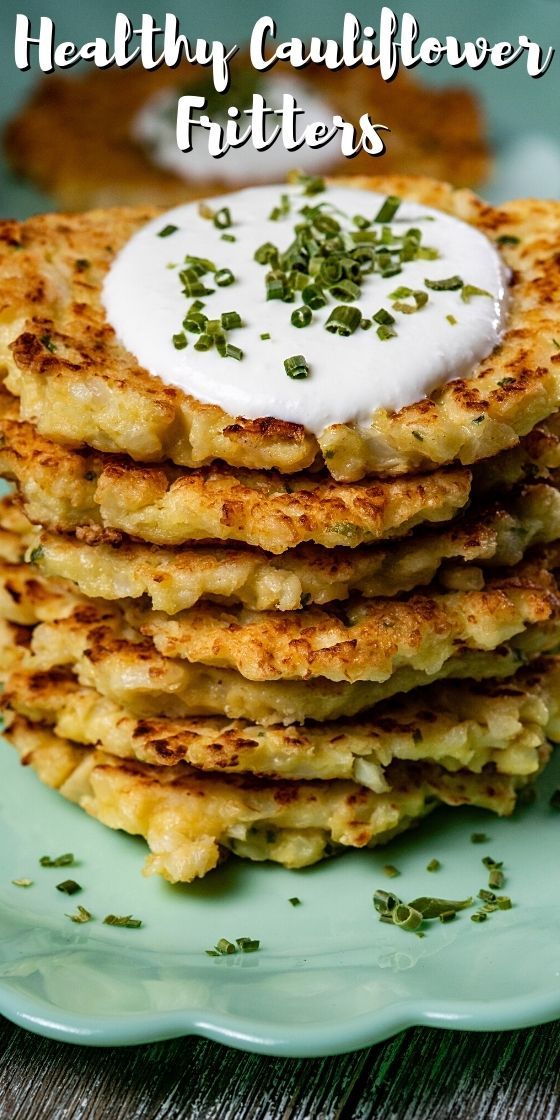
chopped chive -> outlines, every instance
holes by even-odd
[[[404,314],[410,314],[415,313],[427,304],[429,297],[427,293],[420,290],[415,290],[411,292],[414,303],[407,303],[401,300],[396,300],[393,304],[393,309]]]
[[[223,207],[213,214],[213,223],[216,228],[223,230],[228,229],[232,224],[232,219],[230,209],[227,207]]]
[[[331,285],[329,290],[333,297],[348,303],[352,302],[360,296],[360,287],[354,281],[347,279],[343,279]]]
[[[379,339],[383,341],[388,340],[396,336],[396,331],[390,326],[382,324],[383,325],[378,326],[376,332]]]
[[[370,219],[365,218],[363,215],[358,214],[353,216],[352,221],[355,226],[360,230],[364,230],[370,227],[372,223]]]
[[[395,263],[381,264],[380,262],[380,273],[383,278],[389,278],[399,274],[403,271],[400,265]]]
[[[278,250],[271,242],[265,242],[254,252],[254,259],[261,264],[271,264],[278,261]]]
[[[48,351],[52,353],[56,352],[57,348],[53,342],[50,334],[45,334],[40,337],[41,343]]]
[[[289,195],[284,193],[281,196],[279,204],[273,208],[269,215],[269,220],[276,221],[288,215],[291,209],[291,203]]]
[[[505,377],[500,379],[497,383],[500,388],[504,388],[505,386],[510,384],[514,384],[516,380],[515,377]]]
[[[337,306],[331,312],[325,323],[325,329],[331,333],[346,337],[350,336],[360,325],[362,318],[361,312],[358,307],[348,306]]]
[[[319,309],[327,304],[327,298],[321,288],[314,284],[311,284],[304,287],[301,294],[303,302],[313,310]]]
[[[409,298],[413,296],[413,290],[408,287],[402,286],[398,286],[394,291],[389,294],[389,299],[394,300],[399,300]]]
[[[451,324],[452,325],[457,325],[458,320],[457,320],[455,316],[451,314],[447,314],[446,317],[447,322]]]
[[[288,182],[298,185],[302,187],[304,195],[313,195],[323,192],[326,188],[326,184],[324,178],[319,176],[311,176],[298,171],[288,173]]]
[[[392,917],[395,925],[405,930],[414,931],[422,924],[423,919],[423,915],[411,905],[401,903],[394,909]]]
[[[486,833],[480,832],[473,832],[470,837],[471,843],[475,844],[488,842],[489,838]]]
[[[205,331],[199,335],[199,337],[194,345],[194,350],[205,352],[209,350],[213,347],[214,343],[212,336]]]
[[[438,871],[441,867],[441,862],[436,858],[432,858],[429,862],[426,867],[427,872],[434,872]]]
[[[72,895],[82,890],[81,886],[77,882],[73,880],[69,879],[62,882],[56,885],[57,890],[68,895]]]
[[[552,342],[554,346],[557,350],[560,350],[560,342],[554,338],[553,337]]]
[[[294,309],[291,315],[291,324],[296,327],[301,328],[310,324],[312,319],[312,312],[310,306],[304,305]]]
[[[492,868],[489,873],[488,884],[490,888],[500,890],[504,886],[505,878],[503,871],[498,868]]]
[[[463,301],[468,303],[473,296],[483,296],[493,298],[491,293],[474,285],[467,284],[462,287],[461,298]]]
[[[241,937],[236,939],[236,943],[240,951],[245,953],[257,951],[260,947],[260,941],[257,939],[253,939],[246,937]]]
[[[201,334],[205,332],[205,328],[207,320],[207,316],[203,313],[198,311],[188,312],[183,320],[182,325],[185,331],[189,331],[193,333]]]
[[[173,335],[172,338],[173,344],[175,349],[181,350],[187,347],[188,343],[187,337],[184,332],[180,332]]]
[[[448,910],[440,913],[439,918],[439,922],[446,923],[450,921],[455,919],[456,915],[456,910]]]
[[[236,238],[235,235],[228,233],[222,233],[220,239],[227,242],[236,242]]]
[[[384,308],[380,308],[372,317],[375,322],[379,324],[392,325],[395,321],[394,317]]]
[[[289,292],[286,286],[286,282],[285,275],[280,272],[270,272],[265,279],[267,300],[278,299],[283,300]]]
[[[42,559],[44,555],[44,550],[43,546],[39,545],[31,550],[29,557],[29,563],[34,564],[38,563],[38,561]]]
[[[165,238],[169,236],[178,230],[178,226],[172,224],[168,224],[159,231],[157,236],[161,238]]]
[[[74,267],[77,272],[82,272],[87,270],[91,266],[91,262],[85,258],[79,258],[74,261]]]
[[[235,277],[232,271],[228,268],[222,268],[224,269],[217,270],[214,275],[214,281],[218,287],[223,287],[231,285],[235,281]]]
[[[519,244],[521,239],[518,236],[505,234],[497,237],[496,240],[496,244],[501,245],[515,245]]]
[[[224,330],[228,330],[237,328],[243,325],[240,314],[236,311],[222,313],[221,318],[221,325]]]
[[[134,929],[140,928],[142,925],[142,920],[133,918],[131,915],[123,916],[118,916],[110,914],[103,919],[103,923],[111,926]]]
[[[295,896],[288,899],[289,903],[294,907],[301,905],[301,900],[297,897]]]
[[[372,326],[372,320],[368,318],[362,318],[360,322],[360,328],[364,330],[369,330]]]
[[[378,913],[383,914],[391,914],[396,907],[402,902],[394,893],[379,889],[373,894],[373,904]]]
[[[485,419],[485,418],[484,414],[482,414],[477,417],[473,418],[472,423],[474,424],[478,424],[482,423]]]
[[[400,871],[393,865],[388,864],[383,866],[383,872],[387,877],[392,878],[396,877],[400,875]]]
[[[427,288],[437,291],[450,291],[462,289],[464,283],[461,277],[455,275],[445,279],[436,280],[424,279],[424,283]]]
[[[420,432],[416,430],[412,430],[412,434],[415,439],[420,442],[424,442],[424,438],[423,436]]]
[[[226,357],[230,357],[236,360],[240,361],[244,356],[244,351],[237,346],[227,342],[223,356]]]
[[[198,275],[203,275],[210,271],[215,273],[216,267],[215,263],[211,259],[192,254],[187,254],[184,259],[184,263]]]
[[[478,893],[478,898],[486,902],[494,902],[496,899],[496,894],[492,891],[481,888]]]
[[[49,856],[44,856],[40,858],[39,862],[42,867],[46,867],[53,868],[71,866],[76,862],[73,853],[66,853],[58,857],[53,858]]]
[[[497,900],[498,908],[502,910],[512,909],[512,902],[510,897],[501,895],[503,896],[498,896]]]
[[[204,201],[200,201],[198,207],[198,212],[199,216],[207,220],[213,220],[215,212],[212,207],[211,207]]]
[[[392,221],[396,214],[401,204],[401,199],[397,196],[388,196],[384,201],[374,219],[375,223],[388,223]]]
[[[303,355],[297,355],[286,358],[284,361],[284,366],[286,374],[293,379],[306,379],[309,375],[309,367],[307,361]]]
[[[30,888],[33,884],[33,880],[26,878],[18,878],[20,879],[15,879],[10,882],[17,887],[24,888]]]
[[[199,280],[194,281],[183,281],[182,293],[188,298],[195,296],[208,295],[213,294],[214,289],[208,288]]]
[[[264,332],[260,334],[260,339],[263,340],[270,340],[271,337],[269,332]]]
[[[236,949],[234,944],[225,938],[221,938],[216,944],[215,949],[220,955],[231,955],[235,953]]]
[[[483,910],[479,910],[470,916],[471,921],[478,923],[482,922],[487,920],[487,914]]]
[[[92,920],[92,914],[82,906],[78,904],[77,911],[73,914],[67,914],[66,916],[73,922],[79,924],[83,924]]]

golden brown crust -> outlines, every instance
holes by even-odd
[[[344,847],[365,848],[385,842],[441,803],[453,806],[472,804],[506,815],[514,810],[517,791],[527,783],[527,777],[498,775],[492,766],[475,775],[463,770],[451,775],[436,765],[395,763],[391,770],[391,790],[380,794],[351,782],[272,782],[250,776],[200,774],[183,764],[168,768],[155,767],[84,748],[52,734],[49,729],[18,717],[7,730],[7,738],[15,746],[23,763],[32,767],[41,779],[107,826],[145,837],[152,852],[145,867],[145,874],[160,874],[172,882],[189,882],[216,867],[226,849],[252,860],[270,859],[289,867],[307,866]],[[544,766],[550,751],[542,747],[539,764]]]
[[[289,479],[275,472],[251,471],[218,466],[191,471],[170,466],[142,465],[108,455],[62,447],[38,435],[31,425],[11,418],[12,400],[4,396],[6,416],[0,420],[0,471],[17,481],[29,519],[58,531],[85,531],[87,540],[119,541],[121,532],[161,545],[175,545],[198,539],[239,540],[277,554],[308,540],[333,548],[342,543],[351,547],[385,537],[401,536],[418,523],[447,520],[469,500],[470,474],[465,468],[436,471],[431,475],[340,484],[324,473],[301,472]]]
[[[492,592],[491,604],[501,617],[479,617],[481,651],[451,641],[442,664],[429,672],[404,663],[382,682],[333,680],[315,676],[312,680],[250,681],[234,670],[195,665],[161,655],[150,641],[126,624],[122,610],[114,605],[81,600],[69,590],[61,608],[62,584],[54,587],[49,601],[49,582],[43,581],[39,596],[35,594],[36,578],[27,570],[29,592],[21,594],[16,605],[8,594],[0,597],[0,610],[8,620],[21,617],[24,608],[29,623],[34,615],[38,623],[31,636],[30,668],[40,671],[66,667],[75,671],[81,683],[96,690],[140,717],[226,714],[230,719],[243,718],[261,723],[320,721],[355,715],[394,695],[443,678],[482,679],[512,675],[525,657],[530,659],[557,646],[559,625],[552,579],[541,571],[542,587],[535,589],[536,572],[511,570],[504,581],[507,591]],[[515,614],[516,637],[494,649],[502,633],[510,629]],[[544,557],[550,567],[559,559],[552,552]],[[516,606],[508,611],[505,605],[509,598]],[[533,616],[542,619],[537,625],[528,621]],[[455,623],[448,619],[448,638]],[[26,575],[21,572],[22,590]],[[423,636],[429,642],[429,630]]]
[[[560,203],[529,200],[491,207],[467,191],[454,191],[444,183],[395,177],[350,180],[353,185],[398,195],[433,205],[471,223],[492,239],[505,234],[519,237],[521,243],[501,249],[513,271],[508,326],[502,344],[465,379],[451,381],[426,398],[393,413],[379,408],[366,428],[343,423],[326,428],[318,441],[301,427],[268,418],[254,421],[228,415],[217,406],[205,405],[150,376],[117,341],[105,319],[100,298],[102,279],[116,251],[151,214],[146,210],[97,211],[83,216],[43,216],[20,225],[5,222],[0,232],[3,248],[0,254],[0,360],[6,362],[8,388],[20,397],[23,418],[33,420],[44,435],[74,445],[86,442],[105,452],[124,452],[143,462],[169,459],[194,468],[221,458],[232,465],[295,472],[322,461],[337,480],[354,480],[373,474],[397,475],[456,461],[468,464],[515,446],[523,435],[560,406],[560,355],[552,342],[560,330],[558,291],[558,233]]]
[[[274,558],[252,547],[184,546],[173,549],[144,544],[125,537],[112,543],[88,542],[68,533],[35,532],[28,522],[25,536],[32,546],[28,554],[43,575],[71,580],[85,596],[110,600],[148,596],[154,609],[173,615],[203,599],[240,603],[253,610],[296,610],[312,603],[323,605],[358,593],[366,599],[400,594],[428,584],[437,577],[446,586],[479,587],[483,578],[478,566],[516,565],[531,546],[560,539],[560,490],[547,483],[535,483],[505,496],[501,503],[481,506],[437,529],[417,530],[409,537],[383,545],[326,550],[318,545],[302,545]],[[6,559],[23,559],[21,537],[16,537],[16,552]],[[0,509],[0,554],[4,539]]]
[[[52,726],[58,736],[119,756],[166,768],[184,762],[206,772],[243,773],[294,780],[352,779],[379,793],[389,790],[390,766],[396,760],[409,762],[432,761],[452,772],[463,768],[479,773],[484,766],[494,765],[498,773],[528,775],[539,770],[539,752],[547,737],[556,740],[560,732],[560,659],[552,657],[538,661],[506,681],[440,683],[378,706],[374,714],[366,719],[292,727],[274,726],[264,727],[242,720],[229,721],[214,717],[184,719],[156,718],[139,720],[92,689],[80,686],[73,675],[64,670],[36,671],[18,669],[9,679],[1,701],[8,719],[13,711],[29,720]]]
[[[124,615],[137,631],[153,640],[156,649],[166,657],[237,671],[249,680],[260,681],[324,678],[333,681],[385,681],[401,668],[410,667],[431,674],[439,671],[456,649],[493,649],[530,625],[547,621],[560,611],[559,591],[552,575],[540,563],[524,563],[485,582],[481,590],[440,592],[429,589],[402,599],[351,600],[348,604],[306,608],[293,612],[254,612],[241,608],[202,603],[172,618],[139,605],[124,607]]]
[[[184,63],[174,72],[164,68],[150,72],[136,65],[126,70],[88,71],[70,78],[50,75],[38,85],[25,106],[9,124],[5,136],[6,151],[13,168],[53,194],[60,209],[83,210],[101,206],[148,203],[170,207],[193,198],[222,192],[231,185],[220,180],[220,164],[217,160],[215,180],[203,182],[183,179],[157,167],[131,135],[134,118],[148,99],[167,88],[178,93],[190,83],[200,81],[201,69]],[[389,84],[380,79],[378,70],[329,71],[314,66],[298,76],[318,88],[330,104],[347,119],[356,121],[356,107],[391,127],[386,154],[374,162],[363,154],[351,161],[334,157],[331,174],[369,173],[373,166],[383,174],[421,174],[451,181],[460,186],[479,184],[488,170],[488,155],[479,105],[468,90],[449,87],[441,90],[431,89],[403,71]],[[233,60],[233,73],[248,66],[245,57]],[[275,67],[275,75],[285,74],[289,89],[290,67]]]

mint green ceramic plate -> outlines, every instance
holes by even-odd
[[[444,811],[384,852],[360,852],[302,872],[289,872],[274,866],[231,863],[193,887],[174,887],[140,875],[145,849],[141,841],[105,829],[40,785],[34,775],[19,766],[14,751],[0,745],[0,1013],[28,1028],[49,1037],[94,1045],[125,1045],[196,1033],[239,1048],[277,1055],[314,1056],[343,1052],[377,1042],[412,1024],[476,1030],[518,1028],[560,1017],[560,815],[548,806],[550,791],[560,783],[560,758],[540,782],[538,802],[502,822],[485,813],[466,810]],[[450,924],[431,923],[424,940],[378,922],[371,902],[375,887],[390,885],[381,869],[388,858],[401,869],[401,877],[390,884],[405,898],[428,893],[454,898],[474,893],[487,882],[481,859],[487,853],[506,862],[507,888],[516,905],[477,926],[466,913]],[[145,924],[141,930],[110,928],[99,921],[79,927],[65,917],[78,898],[99,920],[110,912],[140,916]],[[80,863],[71,873],[85,889],[72,899],[54,889],[69,872],[40,868],[38,857],[72,850]],[[260,938],[262,950],[252,955],[213,959],[204,951],[222,936]],[[489,845],[471,844],[470,833],[485,830]],[[442,861],[441,871],[430,874],[424,868],[434,855]],[[10,884],[20,876],[35,880],[28,890]],[[303,905],[291,907],[289,897],[298,895]]]

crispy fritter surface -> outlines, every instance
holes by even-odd
[[[326,428],[318,441],[301,426],[266,417],[254,421],[228,415],[217,406],[203,404],[148,374],[121,345],[106,321],[100,296],[104,276],[120,246],[152,215],[147,209],[95,211],[79,216],[48,215],[29,219],[26,223],[4,222],[0,228],[0,363],[5,366],[9,390],[20,397],[23,418],[34,421],[43,435],[74,445],[87,443],[105,452],[126,453],[143,462],[169,459],[192,468],[220,459],[234,466],[296,472],[321,461],[338,481],[357,480],[369,474],[404,474],[454,462],[469,464],[509,448],[560,405],[560,355],[553,342],[560,330],[560,302],[558,298],[558,235],[560,203],[535,200],[517,201],[494,208],[472,195],[431,179],[353,177],[348,183],[436,206],[476,226],[493,240],[506,234],[520,239],[518,244],[501,247],[513,272],[508,325],[502,344],[473,370],[472,378],[455,380],[438,388],[431,396],[393,413],[379,408],[366,428],[344,423]]]
[[[34,544],[36,536],[36,531],[23,512],[15,495],[10,494],[0,499],[0,560],[16,564],[24,561],[27,549]]]
[[[358,593],[367,599],[400,594],[431,583],[437,574],[444,584],[462,577],[474,586],[483,578],[477,567],[450,569],[449,561],[488,566],[518,564],[529,547],[560,538],[560,491],[553,485],[536,483],[505,497],[501,503],[474,509],[468,516],[455,520],[450,528],[426,531],[388,545],[336,548],[326,552],[321,546],[303,545],[274,558],[252,548],[215,546],[163,548],[123,538],[120,542],[90,544],[74,535],[44,531],[35,537],[28,522],[26,539],[32,542],[29,554],[43,575],[71,580],[85,596],[107,600],[148,596],[154,609],[174,615],[203,599],[240,603],[251,610],[295,610],[312,603],[323,605]],[[3,548],[2,512],[0,508],[0,556]]]
[[[159,874],[171,882],[189,882],[215,868],[226,850],[251,860],[272,860],[290,868],[304,867],[345,848],[371,847],[383,843],[440,804],[480,806],[504,815],[513,812],[517,791],[527,783],[527,777],[498,775],[492,766],[477,775],[464,770],[451,774],[435,764],[393,763],[390,775],[390,791],[380,794],[352,782],[273,782],[248,776],[201,774],[182,763],[170,767],[150,766],[79,746],[59,737],[40,724],[32,724],[18,717],[6,731],[24,763],[32,767],[44,783],[53,787],[106,826],[145,837],[151,852],[144,869],[146,874]],[[541,765],[547,761],[548,749],[541,749]]]
[[[559,588],[543,562],[523,563],[486,581],[480,590],[433,592],[429,589],[401,599],[352,600],[343,606],[310,607],[294,612],[256,612],[241,608],[202,603],[174,617],[136,605],[123,608],[126,619],[135,630],[152,639],[157,650],[167,657],[184,659],[191,663],[235,670],[252,681],[290,680],[323,677],[331,681],[384,681],[404,666],[434,675],[457,649],[494,649],[530,625],[548,621],[560,612]]]
[[[23,663],[25,656],[29,654],[32,632],[30,627],[11,622],[0,616],[0,686],[2,686],[11,673]]]
[[[91,688],[80,687],[73,675],[63,670],[14,672],[8,681],[2,700],[7,717],[14,712],[29,720],[52,726],[57,735],[117,756],[159,766],[173,766],[183,761],[204,772],[245,773],[291,780],[353,780],[378,793],[388,792],[393,761],[415,762],[431,761],[452,772],[462,768],[478,773],[491,763],[500,774],[530,775],[539,769],[539,752],[546,739],[560,738],[560,658],[538,660],[506,681],[440,683],[378,706],[368,719],[288,727],[277,725],[264,728],[246,721],[215,718],[182,719],[158,718],[139,720]]]
[[[49,580],[37,573],[29,565],[9,563],[0,559],[0,617],[18,625],[27,626],[34,625],[38,621],[53,621],[68,616],[77,605],[84,601],[83,596],[65,581]]]
[[[206,666],[232,671],[253,682],[308,681],[322,678],[331,683],[385,682],[400,670],[411,670],[433,677],[458,651],[493,650],[530,627],[556,621],[560,616],[560,600],[557,582],[549,568],[559,566],[558,548],[551,546],[543,554],[491,576],[479,590],[420,591],[404,599],[352,600],[343,606],[309,607],[293,612],[256,612],[204,602],[174,617],[128,602],[116,605],[86,600],[67,583],[50,583],[27,565],[0,564],[0,614],[9,621],[31,625],[35,620],[51,625],[61,636],[67,632],[67,650],[82,648],[91,656],[94,630],[142,643],[142,637],[170,663],[186,660],[203,675]]]
[[[31,635],[31,652],[25,659],[25,666],[34,671],[65,667],[75,672],[81,684],[97,691],[142,719],[158,715],[181,718],[196,715],[225,715],[230,719],[246,719],[260,724],[301,723],[308,719],[322,721],[353,716],[392,696],[444,678],[474,679],[503,678],[515,673],[523,662],[556,648],[560,638],[560,622],[557,616],[536,625],[529,625],[509,641],[491,650],[468,650],[457,644],[451,656],[435,671],[430,673],[406,665],[397,669],[385,681],[331,681],[319,676],[310,680],[250,681],[234,670],[195,665],[161,655],[151,642],[126,625],[121,611],[107,604],[81,603],[62,619],[45,621],[36,626]]]
[[[39,435],[32,425],[18,420],[16,398],[0,391],[0,472],[16,481],[28,519],[58,533],[76,532],[81,541],[120,544],[123,534],[161,546],[177,546],[195,540],[238,540],[277,555],[308,541],[330,548],[352,548],[405,534],[418,525],[448,521],[466,506],[471,496],[479,500],[490,491],[503,490],[527,479],[545,478],[553,483],[560,481],[560,416],[556,414],[522,439],[519,446],[473,468],[443,468],[428,474],[398,479],[339,484],[323,473],[303,472],[288,479],[275,472],[237,470],[221,466],[191,471],[170,466],[140,465],[126,459],[61,446]]]
[[[416,524],[449,520],[467,502],[470,491],[470,473],[466,468],[442,469],[428,475],[340,484],[324,473],[303,472],[289,479],[275,472],[253,471],[217,466],[192,471],[168,466],[144,466],[107,455],[65,448],[37,434],[32,425],[15,420],[13,398],[3,397],[4,416],[0,420],[0,471],[17,482],[29,519],[56,531],[80,531],[80,539],[118,542],[123,532],[155,544],[176,545],[192,540],[239,540],[276,554],[310,540],[331,549],[341,544],[352,547],[371,541],[404,534]]]
[[[151,203],[171,207],[190,199],[223,192],[232,186],[220,179],[220,161],[216,161],[216,176],[206,182],[184,179],[158,167],[131,135],[136,114],[151,97],[169,88],[178,97],[190,83],[200,81],[201,70],[183,62],[177,70],[147,71],[136,65],[124,71],[113,69],[99,73],[93,69],[68,79],[54,75],[42,80],[6,131],[6,151],[14,169],[54,195],[59,209],[83,210],[99,206]],[[391,124],[391,132],[385,155],[376,161],[384,173],[422,174],[449,180],[460,186],[479,184],[488,170],[488,154],[479,107],[470,90],[451,87],[435,91],[402,70],[390,85],[381,80],[377,70],[329,71],[311,66],[299,78],[316,87],[338,113],[355,122],[357,107],[360,114],[369,110],[375,120]],[[371,166],[371,158],[360,154],[352,162],[355,170],[365,173]],[[348,162],[333,155],[332,174],[348,172]],[[275,67],[275,74],[285,73],[288,89],[290,68]],[[240,59],[232,64],[235,69],[248,63]]]

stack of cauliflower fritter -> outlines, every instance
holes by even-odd
[[[228,852],[298,868],[345,848],[382,844],[442,803],[512,812],[518,791],[540,773],[560,726],[560,589],[560,316],[557,275],[560,204],[518,201],[494,210],[471,195],[428,180],[372,179],[372,188],[440,207],[473,224],[498,243],[513,273],[509,325],[503,344],[465,380],[454,381],[398,413],[376,412],[367,430],[336,424],[318,440],[293,423],[235,418],[149,376],[120,345],[104,318],[100,295],[104,275],[116,252],[152,212],[112,211],[3,224],[0,260],[0,343],[5,385],[0,404],[0,469],[16,486],[0,512],[0,608],[7,736],[40,777],[108,826],[145,836],[151,851],[147,869],[179,882],[202,876]]]

